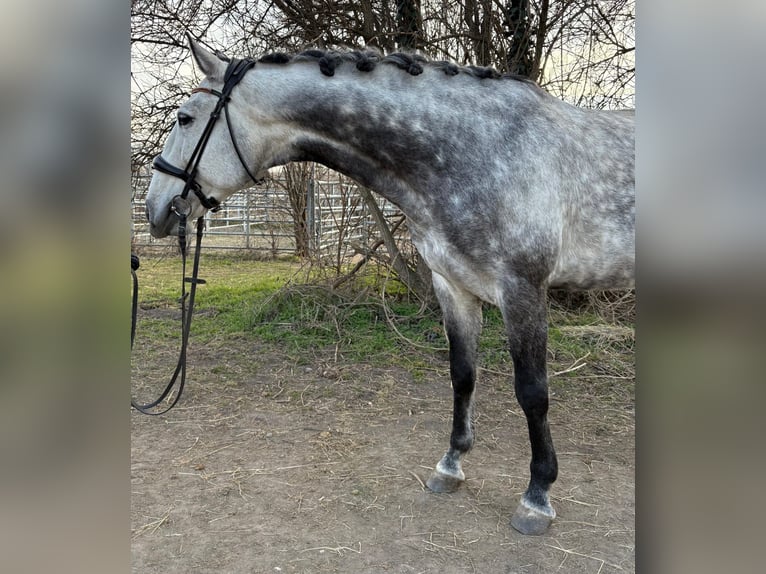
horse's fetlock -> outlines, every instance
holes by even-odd
[[[474,442],[474,437],[472,432],[471,432],[456,436],[452,436],[450,442],[450,446],[457,451],[461,453],[466,453],[472,449]]]

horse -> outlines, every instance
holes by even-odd
[[[552,96],[531,80],[485,68],[430,60],[418,55],[398,53],[386,55],[369,50],[344,52],[309,50],[294,54],[274,53],[255,59],[231,59],[209,52],[189,37],[191,52],[205,80],[177,110],[177,120],[156,160],[145,203],[151,234],[158,238],[179,232],[176,213],[197,218],[275,167],[294,161],[315,161],[350,177],[394,203],[406,215],[413,243],[430,270],[448,341],[453,413],[449,446],[425,484],[434,492],[454,492],[465,480],[461,462],[474,443],[472,418],[483,301],[500,307],[514,368],[514,393],[526,417],[531,448],[530,479],[510,522],[521,534],[544,534],[557,514],[550,503],[550,489],[559,472],[548,420],[549,399],[546,366],[548,288],[616,289],[633,287],[635,254],[634,113],[580,109]],[[216,121],[223,111],[227,122]]]

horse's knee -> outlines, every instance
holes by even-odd
[[[475,362],[475,356],[476,338],[470,339],[453,328],[448,327],[447,332],[449,343],[449,352],[450,374],[453,385],[453,389],[457,396],[469,396],[473,393],[476,375]]]
[[[547,415],[549,403],[548,388],[547,383],[545,379],[535,381],[521,380],[518,376],[514,386],[517,400],[527,416],[537,417]]]

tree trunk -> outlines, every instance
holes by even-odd
[[[288,164],[284,169],[286,190],[288,197],[292,216],[295,245],[295,256],[306,257],[310,254],[309,235],[307,220],[307,192],[310,173],[309,164],[299,163]]]
[[[506,35],[510,41],[505,63],[506,72],[536,79],[532,75],[536,67],[533,62],[533,55],[530,41],[531,37],[529,10],[529,0],[509,0],[506,5]],[[547,0],[542,1],[547,5]]]
[[[399,49],[407,51],[414,51],[422,48],[424,44],[424,40],[422,27],[423,25],[421,11],[420,0],[396,0],[396,23],[397,29],[396,38],[396,42]]]
[[[432,299],[431,294],[432,288],[430,282],[425,282],[422,274],[410,268],[406,259],[401,253],[385,218],[370,190],[359,185],[358,190],[366,204],[380,232],[381,238],[389,254],[391,267],[403,284],[422,301],[427,302]]]

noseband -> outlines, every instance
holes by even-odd
[[[250,178],[257,183],[257,179],[253,175],[244,160],[236,141],[230,120],[228,109],[228,104],[232,90],[244,77],[247,71],[255,65],[255,60],[247,59],[234,59],[229,63],[224,76],[224,86],[220,92],[214,89],[200,87],[193,89],[191,93],[202,92],[218,96],[218,101],[192,154],[185,168],[182,169],[171,164],[160,155],[155,158],[152,165],[156,170],[183,180],[185,184],[182,193],[174,198],[170,208],[180,217],[184,218],[192,211],[187,198],[190,191],[196,195],[203,207],[212,211],[220,210],[220,202],[214,197],[205,195],[196,179],[197,169],[203,153],[211,135],[214,126],[222,110],[224,111],[232,143],[242,165]]]

